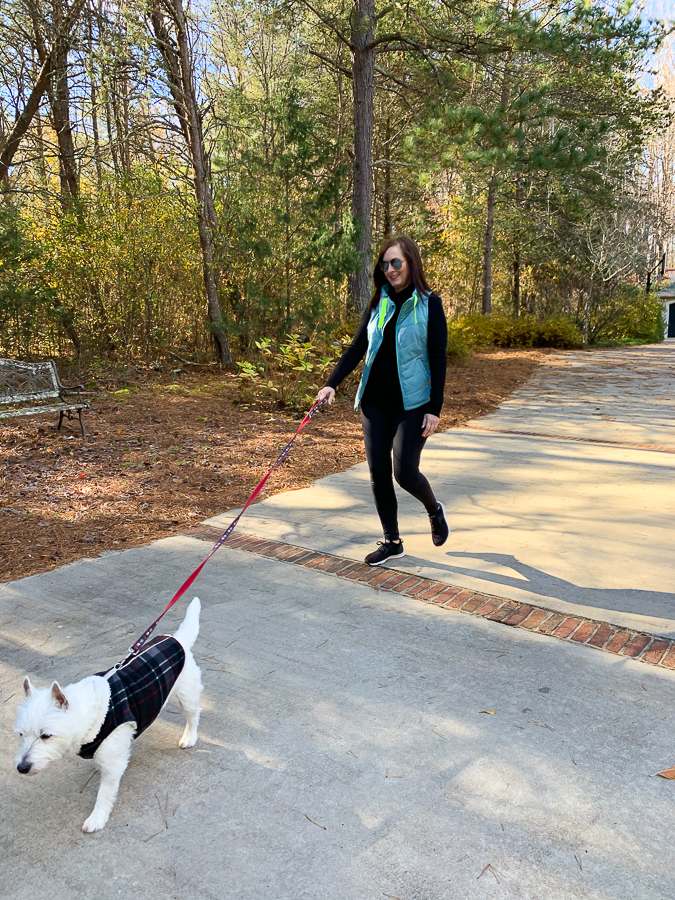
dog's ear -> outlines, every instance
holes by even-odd
[[[68,709],[68,702],[59,685],[58,682],[54,681],[51,688],[51,696],[54,703],[61,709]]]
[[[23,683],[24,694],[26,699],[30,699],[33,691],[33,687],[28,676],[26,676]]]

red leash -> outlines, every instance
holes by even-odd
[[[314,402],[293,436],[269,470],[250,495],[241,511],[218,539],[208,555],[192,573],[180,587],[164,610],[134,644],[129,649],[127,657],[113,668],[118,669],[126,664],[137,655],[160,621],[167,612],[181,597],[194,582],[207,562],[223,544],[234,530],[240,519],[264,486],[270,476],[287,456],[295,440],[310,420],[316,411],[324,405],[326,400]]]

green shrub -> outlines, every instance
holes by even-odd
[[[53,324],[58,322],[61,311],[55,300],[54,293],[48,286],[48,279],[38,277],[35,272],[38,249],[20,216],[20,209],[8,203],[0,203],[0,355],[30,357],[43,320]]]
[[[623,343],[657,343],[663,340],[665,335],[665,324],[661,303],[655,293],[647,294],[644,289],[629,285],[621,285],[609,296],[604,298],[598,309],[594,311],[594,323],[595,327],[591,333],[593,343],[599,343],[619,345]]]
[[[565,349],[572,349],[581,347],[583,342],[581,331],[575,322],[571,319],[563,317],[559,317],[539,322],[534,322],[533,337],[532,343],[524,346],[547,347]],[[517,343],[512,346],[519,346]],[[524,323],[524,319],[519,320]]]
[[[332,369],[340,349],[331,346],[326,354],[322,354],[320,349],[310,341],[302,341],[298,335],[292,333],[285,342],[275,343],[268,337],[254,342],[260,356],[254,361],[241,361],[237,363],[240,369],[239,378],[246,391],[246,400],[272,404],[275,408],[305,409],[310,406],[327,373]]]
[[[515,319],[506,316],[494,315],[472,315],[452,321],[449,329],[461,335],[465,345],[475,349],[552,347],[563,349],[577,348],[582,346],[582,336],[576,324],[569,318],[559,317],[539,321],[530,315]]]
[[[470,328],[465,321],[458,319],[452,319],[448,321],[448,331],[447,356],[450,361],[457,362],[464,362],[470,359],[476,343],[474,336]]]

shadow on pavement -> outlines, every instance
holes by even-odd
[[[499,587],[511,587],[562,600],[568,603],[592,607],[599,610],[615,611],[663,618],[665,604],[671,611],[670,616],[675,618],[675,593],[639,590],[628,588],[624,590],[585,587],[567,581],[521,561],[513,555],[496,553],[477,552],[450,552],[445,555],[452,564],[446,567],[435,562],[434,568],[445,569],[450,573],[456,573],[491,582],[495,585],[495,593],[499,594]],[[463,559],[480,559],[490,564],[513,569],[520,577],[513,577],[484,569],[460,565]],[[417,561],[412,556],[410,561]]]

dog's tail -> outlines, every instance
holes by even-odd
[[[199,598],[195,597],[188,607],[185,617],[174,636],[181,644],[185,650],[191,649],[195,642],[199,633],[199,619],[201,607]]]

